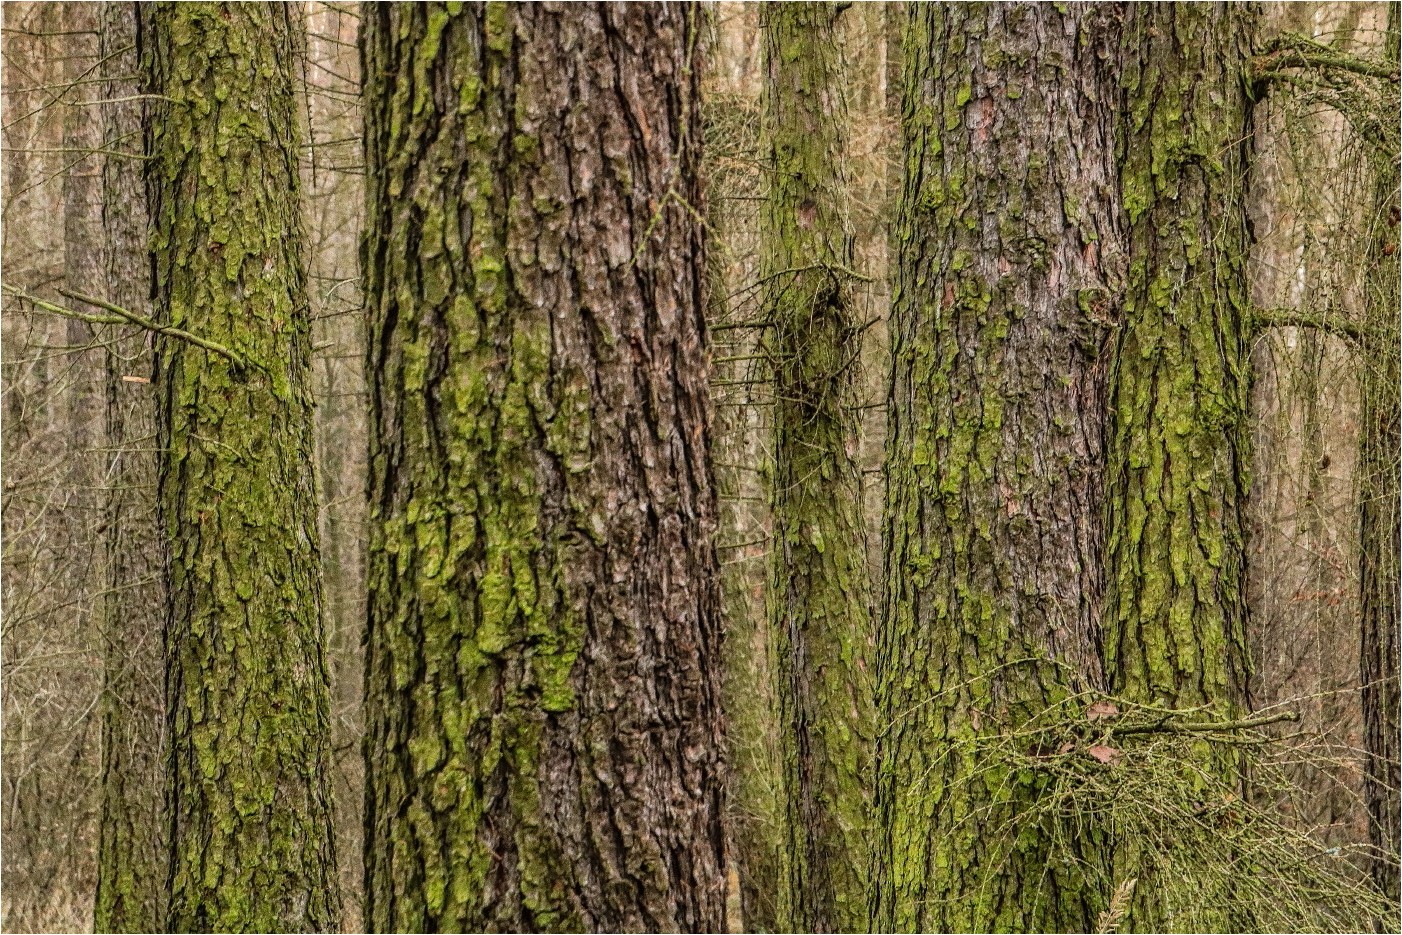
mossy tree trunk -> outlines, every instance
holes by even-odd
[[[1129,264],[1124,307],[1109,379],[1104,638],[1105,663],[1111,691],[1134,702],[1176,709],[1206,707],[1208,716],[1231,717],[1244,705],[1247,687],[1244,510],[1249,464],[1248,284],[1245,269],[1250,241],[1243,201],[1252,135],[1251,108],[1244,77],[1257,12],[1251,5],[1231,3],[1128,4],[1123,82],[1125,96],[1118,144],[1123,205],[1129,227]],[[1138,878],[1130,924],[1138,931],[1173,926],[1175,915],[1209,894],[1175,889],[1153,876],[1155,842],[1129,842],[1115,860],[1119,879]],[[1235,783],[1236,760],[1224,752],[1204,748],[1202,767],[1225,783]]]
[[[98,932],[157,931],[164,926],[169,855],[164,806],[164,615],[167,602],[160,562],[161,546],[156,507],[156,412],[151,333],[133,326],[110,335],[106,359],[106,585],[101,618],[105,674],[102,704],[102,797],[94,925]],[[149,216],[140,159],[108,155],[102,172],[102,295],[124,308],[145,310],[150,300],[150,264],[147,246]],[[135,157],[142,155],[144,123],[140,89],[136,4],[100,3],[98,24],[104,105],[101,109],[105,147]]]
[[[1110,383],[1105,658],[1111,687],[1136,701],[1178,708],[1209,704],[1224,716],[1243,702],[1246,686],[1243,515],[1248,465],[1248,294],[1244,268],[1249,241],[1243,202],[1250,141],[1250,106],[1243,77],[1255,12],[1243,4],[1133,4],[1128,12],[1125,72],[1126,102],[1120,145],[1122,195],[1129,226],[1129,276]]]
[[[1369,839],[1376,852],[1371,862],[1373,882],[1396,904],[1402,897],[1399,887],[1399,834],[1402,813],[1399,729],[1399,613],[1399,591],[1402,587],[1402,489],[1399,485],[1399,466],[1402,462],[1399,399],[1400,394],[1398,313],[1399,303],[1399,203],[1398,132],[1395,112],[1380,120],[1388,142],[1373,152],[1375,193],[1365,279],[1361,441],[1360,459],[1362,627],[1360,653],[1365,742],[1364,789],[1369,818]],[[1399,5],[1391,3],[1384,49],[1394,65],[1398,59]]]
[[[720,930],[724,920],[724,846],[720,704],[720,600],[714,551],[704,330],[705,250],[699,222],[698,10],[692,5],[371,4],[363,7],[369,226],[364,251],[370,326],[371,452],[367,677],[366,920],[374,930]]]
[[[155,311],[166,321],[255,361],[244,368],[182,340],[164,339],[158,343],[159,491],[171,600],[167,634],[171,862],[168,931],[328,931],[340,923],[330,797],[330,735],[312,453],[309,321],[299,200],[296,68],[300,22],[290,4],[157,4],[142,11],[152,106],[148,179],[152,197]]]
[[[776,647],[787,852],[779,921],[787,930],[821,932],[865,929],[873,714],[869,660],[872,639],[860,468],[857,462],[860,330],[851,293],[852,242],[844,168],[848,133],[837,31],[840,12],[836,3],[769,4],[761,9],[766,77],[762,95],[767,163],[767,196],[761,222],[761,270],[774,380],[773,581],[770,597],[770,623]]]
[[[1073,5],[932,4],[913,7],[905,43],[903,136],[905,176],[897,227],[898,267],[892,314],[893,381],[888,404],[885,603],[879,640],[879,751],[875,931],[1089,931],[1099,899],[1076,862],[1090,858],[1089,847],[1036,809],[1041,779],[1009,768],[1002,738],[1102,683],[1098,647],[1104,414],[1102,345],[1115,309],[1122,256],[1113,137],[1116,78],[1109,56],[1119,43],[1117,10]]]

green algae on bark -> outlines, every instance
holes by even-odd
[[[1124,256],[1114,146],[1119,11],[1113,6],[931,4],[913,7],[904,45],[904,187],[895,236],[898,264],[892,318],[893,381],[888,402],[885,600],[878,639],[879,712],[874,931],[1089,931],[1104,903],[1099,836],[1045,803],[1050,780],[1009,737],[1036,735],[1050,719],[1077,715],[1079,693],[1102,687],[1098,628],[1101,606],[1104,343],[1116,316]]]
[[[1208,717],[1231,718],[1242,712],[1247,693],[1244,505],[1249,483],[1249,301],[1245,268],[1251,238],[1243,204],[1253,135],[1246,72],[1257,12],[1250,4],[1132,4],[1127,7],[1121,124],[1118,134],[1121,194],[1129,226],[1129,264],[1122,325],[1117,333],[1109,382],[1105,572],[1104,657],[1110,690],[1135,703],[1201,711]],[[1230,907],[1230,896],[1171,885],[1176,869],[1159,879],[1153,842],[1129,842],[1116,853],[1118,877],[1139,879],[1128,924],[1137,929],[1172,928],[1179,912],[1192,912],[1198,903]],[[1218,783],[1239,784],[1239,763],[1230,746],[1203,742],[1198,765]],[[1234,924],[1227,908],[1217,924]],[[1203,880],[1203,885],[1230,886],[1230,881]]]
[[[834,3],[780,3],[761,8],[765,78],[763,94],[767,195],[760,222],[764,318],[772,324],[768,347],[773,363],[775,469],[772,481],[773,575],[769,600],[771,633],[776,647],[786,838],[786,878],[781,885],[779,923],[792,931],[853,931],[866,927],[873,705],[869,667],[872,639],[860,468],[856,460],[859,430],[857,400],[861,330],[851,292],[853,249],[845,168],[848,128],[838,35],[840,8]]]
[[[719,931],[725,915],[719,588],[711,535],[714,524],[705,357],[705,252],[699,213],[698,10],[692,6],[428,4],[366,5],[361,42],[366,75],[367,233],[364,241],[371,405],[365,852],[366,922],[375,930]]]
[[[145,65],[152,100],[146,180],[151,194],[154,291],[159,320],[230,347],[267,369],[240,368],[185,341],[169,338],[157,342],[159,496],[171,600],[167,634],[168,794],[171,858],[167,931],[328,931],[340,927],[340,904],[332,830],[330,724],[312,445],[309,320],[298,175],[297,47],[302,24],[288,4],[154,4],[142,10]]]
[[[1255,16],[1248,6],[1165,4],[1130,7],[1124,81],[1126,98],[1120,141],[1121,185],[1130,228],[1130,261],[1122,328],[1118,331],[1110,382],[1105,657],[1111,688],[1138,701],[1176,707],[1208,705],[1224,716],[1240,706],[1245,695],[1243,502],[1249,479],[1247,416],[1249,373],[1246,345],[1249,322],[1244,266],[1250,240],[1242,201],[1250,147],[1250,107],[1243,71]]]

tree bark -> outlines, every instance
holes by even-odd
[[[1108,398],[1104,659],[1111,691],[1133,702],[1175,709],[1206,707],[1216,719],[1238,716],[1246,702],[1245,501],[1249,462],[1249,295],[1245,266],[1251,243],[1244,204],[1252,136],[1251,105],[1243,75],[1257,15],[1251,4],[1129,4],[1127,16],[1119,154],[1121,195],[1129,226],[1129,267],[1122,319],[1114,343]],[[1227,893],[1183,889],[1155,876],[1159,842],[1130,840],[1116,853],[1116,880],[1138,879],[1127,924],[1137,930],[1163,929],[1206,913],[1248,911]],[[1238,759],[1224,745],[1204,746],[1195,768],[1229,785],[1238,783]],[[1214,925],[1250,924],[1222,916]]]
[[[109,334],[106,357],[106,590],[100,616],[104,658],[104,691],[102,705],[102,797],[94,926],[98,932],[157,931],[165,924],[165,888],[169,857],[164,805],[164,648],[162,634],[166,604],[156,503],[156,415],[151,334],[143,329],[128,328]],[[95,292],[128,309],[144,309],[150,301],[150,263],[147,247],[148,213],[141,164],[144,127],[140,88],[136,4],[101,3],[98,27],[101,60],[103,148],[130,156],[104,156],[101,184],[103,286]]]
[[[1123,248],[1115,194],[1114,122],[1119,9],[1112,6],[930,4],[913,8],[904,46],[904,186],[897,226],[898,269],[892,316],[893,381],[888,406],[885,600],[878,655],[879,743],[875,931],[1090,931],[1099,898],[1081,870],[1091,847],[1037,808],[1040,780],[1009,771],[1002,738],[1071,703],[1072,693],[1102,686],[1098,641],[1104,415],[1102,346],[1117,303]]]
[[[364,254],[370,320],[371,426],[366,838],[367,925],[376,930],[720,930],[725,918],[719,615],[705,361],[705,249],[699,222],[698,10],[692,6],[585,4],[366,5],[363,9],[369,206]]]
[[[170,737],[168,810],[172,855],[168,928],[174,931],[328,931],[340,923],[330,795],[330,741],[308,371],[310,347],[298,173],[300,137],[295,74],[300,22],[288,4],[159,4],[143,10],[149,87],[153,95],[148,172],[152,201],[155,305],[161,320],[237,350],[254,364],[240,368],[183,340],[158,341],[159,492],[170,592],[167,694]]]
[[[1244,701],[1246,687],[1243,514],[1248,457],[1249,370],[1247,352],[1248,299],[1244,269],[1249,239],[1242,198],[1250,144],[1250,105],[1242,75],[1255,15],[1250,7],[1233,4],[1132,5],[1128,17],[1125,118],[1120,147],[1122,195],[1130,226],[1130,264],[1122,326],[1118,331],[1110,388],[1105,662],[1112,689],[1137,701],[1179,708],[1208,704],[1227,716]]]
[[[837,36],[839,9],[833,3],[786,3],[762,7],[766,79],[763,100],[767,153],[767,194],[761,226],[761,275],[765,293],[763,317],[771,323],[770,351],[774,370],[773,578],[769,618],[776,646],[788,859],[780,919],[788,931],[853,931],[866,927],[873,699],[868,664],[872,640],[860,469],[857,398],[861,331],[851,295],[853,252],[846,178],[847,116]]]
[[[1399,639],[1399,590],[1402,586],[1402,522],[1399,465],[1402,461],[1402,428],[1399,424],[1399,305],[1399,183],[1397,127],[1394,113],[1384,122],[1391,139],[1372,153],[1375,192],[1368,249],[1364,304],[1367,328],[1361,348],[1363,364],[1360,469],[1361,517],[1361,589],[1362,627],[1360,653],[1365,752],[1364,789],[1369,818],[1369,839],[1374,851],[1370,872],[1376,885],[1395,905],[1399,900],[1399,825],[1402,820],[1402,772],[1399,768],[1399,653],[1402,643]],[[1388,30],[1384,45],[1388,59],[1397,63],[1399,20],[1397,3],[1389,7]]]

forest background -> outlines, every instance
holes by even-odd
[[[1339,109],[1301,83],[1255,103],[1255,155],[1246,196],[1255,240],[1246,266],[1252,305],[1277,316],[1251,338],[1251,465],[1246,596],[1254,710],[1296,712],[1299,720],[1270,726],[1272,768],[1286,779],[1272,808],[1327,849],[1369,853],[1360,644],[1361,490],[1371,489],[1366,470],[1398,470],[1359,462],[1363,405],[1373,373],[1354,333],[1319,322],[1365,320],[1363,263],[1379,224],[1370,144]],[[7,292],[3,306],[3,782],[0,789],[5,931],[83,931],[92,927],[103,805],[105,676],[119,659],[159,654],[157,627],[149,643],[117,642],[102,624],[116,563],[152,562],[108,538],[113,506],[114,398],[148,390],[146,337],[138,331],[51,315]],[[316,477],[330,680],[335,827],[345,931],[361,931],[364,659],[361,639],[366,617],[367,353],[359,255],[366,191],[357,6],[308,2],[299,6],[298,80],[305,137],[300,161],[311,303]],[[775,712],[773,639],[765,623],[771,600],[774,375],[756,328],[763,304],[760,233],[765,196],[760,10],[757,4],[721,3],[706,7],[705,168],[713,284],[710,323],[714,466],[720,495],[719,553],[728,626],[727,680],[757,686],[756,711]],[[145,308],[145,296],[124,296],[111,278],[103,174],[140,147],[118,110],[134,65],[108,26],[106,4],[9,2],[3,6],[3,256],[5,281],[54,303],[70,292]],[[860,470],[868,567],[882,568],[883,462],[891,368],[889,322],[893,274],[892,223],[900,193],[900,6],[861,2],[842,12],[838,33],[848,138],[843,167],[849,185],[853,316],[862,326],[854,387],[862,432],[851,455]],[[1258,39],[1296,33],[1355,56],[1386,58],[1388,6],[1380,3],[1292,3],[1266,5]],[[772,787],[734,792],[735,830],[771,840],[783,809]],[[731,736],[732,759],[760,761],[780,750],[778,719],[760,714]],[[119,425],[116,444],[143,451],[152,436]]]

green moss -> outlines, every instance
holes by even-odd
[[[787,865],[779,896],[780,926],[823,931],[864,929],[867,923],[866,868],[869,850],[869,761],[874,724],[868,667],[871,637],[859,469],[852,456],[857,435],[854,355],[859,353],[855,303],[845,272],[855,264],[845,221],[849,197],[842,171],[846,148],[844,113],[827,105],[843,82],[836,34],[839,12],[834,4],[775,4],[763,10],[765,53],[773,79],[764,90],[766,144],[774,159],[762,222],[761,259],[766,317],[775,322],[771,352],[775,358],[775,472],[772,481],[774,536],[784,546],[774,550],[770,631],[777,644]],[[933,211],[943,202],[933,191],[924,203]]]
[[[162,341],[160,371],[170,408],[162,413],[160,491],[171,550],[171,718],[170,801],[174,812],[168,925],[172,930],[326,930],[340,924],[339,887],[331,838],[329,707],[311,454],[310,333],[300,218],[294,32],[299,26],[277,5],[160,5],[145,8],[150,39],[146,68],[161,103],[152,119],[150,179],[156,187],[155,290],[160,315],[258,360],[278,363],[268,374],[247,375],[181,341]]]
[[[370,202],[388,209],[412,192],[415,213],[383,210],[364,247],[378,433],[371,459],[370,627],[367,674],[368,794],[367,924],[383,930],[575,930],[644,917],[664,926],[686,894],[658,892],[654,831],[600,799],[644,793],[648,780],[620,764],[616,747],[592,747],[602,726],[622,717],[690,719],[683,703],[653,696],[645,713],[631,676],[597,680],[592,695],[580,691],[584,658],[597,668],[604,655],[652,652],[604,578],[631,550],[652,553],[619,531],[629,508],[604,499],[621,455],[617,424],[657,415],[655,395],[635,405],[618,379],[598,380],[621,327],[610,293],[631,312],[648,309],[571,229],[601,207],[571,192],[569,136],[534,97],[544,93],[532,64],[556,59],[578,70],[571,80],[589,81],[596,58],[548,28],[558,13],[496,3],[455,9],[432,5],[378,7],[367,27],[367,105]],[[561,795],[609,811],[630,836],[619,854],[592,852],[576,840],[588,830],[558,822]],[[589,197],[627,206],[625,183],[603,170]],[[694,523],[707,509],[669,505],[652,489],[663,521],[675,513]],[[639,104],[599,94],[600,119],[623,119],[614,109]],[[415,112],[424,98],[450,102],[451,113]],[[570,790],[559,786],[562,755],[575,757]],[[649,132],[676,132],[668,120],[649,111]],[[637,890],[607,884],[623,872],[646,885]],[[619,38],[609,30],[586,41],[617,49]],[[634,743],[631,720],[609,743]],[[643,254],[637,265],[656,277],[655,260]],[[619,160],[641,159],[632,147]]]

